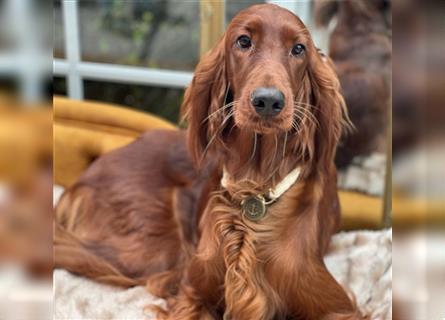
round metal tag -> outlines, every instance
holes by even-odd
[[[244,215],[250,220],[255,221],[257,221],[264,217],[264,216],[266,212],[266,207],[265,200],[263,197],[257,196],[253,196],[243,200],[242,205]]]

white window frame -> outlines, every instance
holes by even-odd
[[[53,75],[67,78],[67,94],[69,98],[80,100],[84,99],[83,86],[83,80],[101,80],[113,82],[118,82],[130,84],[137,84],[175,88],[185,88],[191,81],[193,76],[192,72],[162,69],[148,68],[105,63],[87,62],[81,60],[81,49],[79,31],[78,4],[78,0],[64,0],[62,3],[63,21],[64,29],[65,59],[54,59],[53,66]]]

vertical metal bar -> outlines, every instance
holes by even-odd
[[[65,38],[65,47],[66,57],[68,64],[68,96],[73,99],[83,99],[83,88],[82,79],[77,68],[81,59],[78,14],[78,0],[62,1],[62,6],[64,22]]]
[[[39,101],[42,97],[42,80],[45,74],[44,68],[38,63],[36,65],[36,58],[40,63],[43,55],[37,43],[39,34],[36,34],[34,17],[32,15],[29,1],[23,0],[9,0],[6,7],[7,12],[5,16],[9,20],[8,23],[14,36],[14,40],[16,41],[13,56],[15,56],[15,61],[10,62],[19,66],[15,71],[19,80],[20,88],[20,93],[25,102],[34,102]],[[25,104],[29,106],[34,104]]]
[[[383,195],[382,226],[386,228],[391,227],[392,223],[392,109],[393,108],[389,107],[387,117],[388,117],[388,121],[386,137],[387,143],[387,154],[385,178],[384,194]],[[392,106],[392,98],[389,103],[389,106]]]
[[[225,1],[200,0],[200,52],[201,56],[213,47],[218,41],[224,32],[225,24]]]

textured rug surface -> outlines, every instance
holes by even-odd
[[[340,233],[334,236],[328,253],[325,258],[326,265],[338,281],[355,295],[358,304],[363,311],[371,315],[371,319],[391,319],[392,310],[391,305],[392,294],[391,287],[392,268],[391,249],[392,235],[390,229],[381,231],[361,231]],[[54,319],[147,319],[154,319],[152,314],[142,312],[145,305],[152,304],[163,304],[162,300],[152,296],[142,287],[137,287],[126,290],[96,283],[83,277],[76,276],[64,270],[55,270],[54,275],[55,297],[55,308]]]

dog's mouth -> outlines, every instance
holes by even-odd
[[[258,117],[253,115],[247,123],[241,126],[247,130],[250,130],[258,134],[274,134],[288,131],[292,129],[292,128],[288,123],[287,119],[283,119],[282,117],[278,118],[268,118]]]
[[[290,105],[286,104],[280,114],[274,115],[264,115],[260,114],[254,109],[250,103],[234,104],[232,111],[233,124],[239,129],[253,132],[259,134],[276,134],[290,131],[297,130],[300,125],[300,121],[294,114]]]

